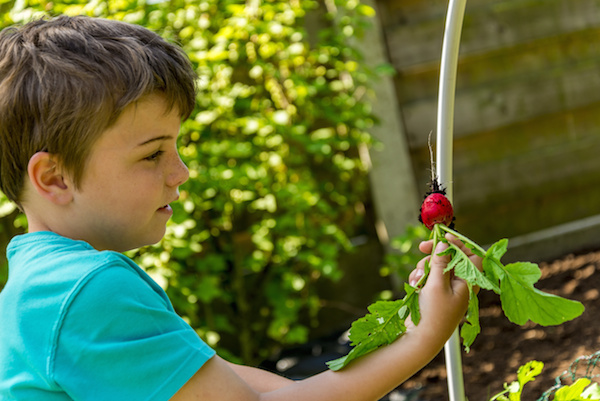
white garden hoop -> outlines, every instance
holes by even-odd
[[[453,202],[452,174],[453,164],[452,157],[454,106],[459,46],[466,4],[466,0],[449,0],[444,33],[441,58],[439,86],[437,118],[436,149],[436,172],[439,182],[446,190],[446,195],[452,204]],[[448,388],[450,401],[465,401],[464,382],[462,371],[461,351],[458,328],[444,347],[448,380]]]

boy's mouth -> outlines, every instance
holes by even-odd
[[[158,209],[158,211],[162,211],[172,213],[172,209],[170,205],[171,204],[166,204]],[[173,201],[171,202],[177,201],[179,197],[179,196],[178,192],[177,194]]]
[[[158,209],[160,211],[170,211],[171,209],[170,205],[168,204],[163,206]]]

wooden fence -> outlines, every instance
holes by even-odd
[[[458,229],[480,243],[487,243],[503,237],[514,238],[600,214],[600,0],[468,0],[461,41],[456,94],[454,160],[454,196]],[[430,176],[429,153],[427,146],[428,135],[435,130],[440,57],[445,19],[448,2],[439,0],[378,0],[376,4],[389,60],[397,72],[394,83],[417,187],[424,192]],[[599,237],[584,246],[600,245]]]

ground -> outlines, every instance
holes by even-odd
[[[570,255],[555,261],[540,264],[543,278],[535,285],[539,289],[582,302],[586,308],[585,313],[575,320],[553,327],[543,327],[531,324],[521,327],[509,322],[502,312],[498,296],[488,291],[483,291],[479,294],[480,304],[480,319],[482,330],[468,354],[463,354],[462,362],[466,396],[471,401],[485,401],[503,389],[503,384],[515,380],[517,368],[528,361],[537,360],[544,363],[544,371],[535,381],[526,385],[522,401],[537,401],[546,390],[555,384],[555,378],[567,369],[576,358],[600,351],[600,250],[576,255]],[[446,378],[444,357],[442,352],[435,360],[400,388],[404,391],[413,390],[419,401],[445,401],[449,399]],[[600,374],[600,367],[592,372]]]

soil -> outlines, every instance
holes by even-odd
[[[542,290],[582,302],[587,310],[578,318],[559,326],[543,327],[529,323],[523,327],[510,323],[503,314],[498,296],[491,291],[481,291],[479,295],[481,331],[469,353],[463,353],[462,362],[466,396],[471,401],[485,401],[502,390],[504,384],[515,380],[518,367],[529,361],[536,360],[544,363],[544,369],[535,381],[527,384],[522,396],[523,401],[537,401],[544,392],[555,384],[555,378],[568,369],[575,359],[600,351],[600,250],[577,255],[570,255],[558,260],[539,264],[542,271],[542,276],[536,287]],[[449,400],[443,352],[425,368],[399,388],[418,395],[418,401],[444,401]],[[600,374],[600,367],[592,372]],[[579,366],[588,365],[582,361]]]

